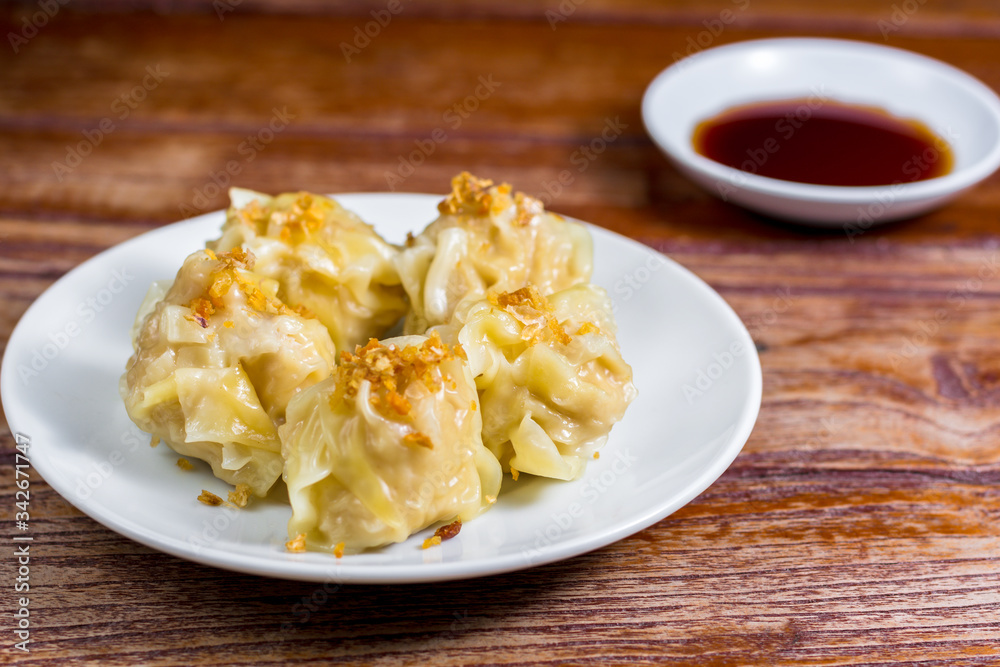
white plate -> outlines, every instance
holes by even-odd
[[[242,511],[206,506],[195,500],[203,487],[223,496],[228,488],[201,463],[193,473],[176,467],[177,455],[163,445],[153,449],[126,414],[116,386],[130,352],[129,328],[150,281],[173,277],[185,257],[218,234],[225,215],[219,211],[155,230],[101,253],[64,276],[30,307],[11,336],[0,373],[0,387],[11,431],[30,437],[33,468],[63,497],[103,525],[155,549],[205,564],[253,574],[303,580],[368,583],[418,582],[464,578],[510,571],[571,557],[612,543],[661,520],[705,490],[733,461],[752,430],[761,400],[761,370],[754,344],[740,320],[718,294],[687,270],[638,243],[593,226],[596,252],[595,282],[607,288],[615,301],[623,354],[634,370],[639,395],[583,478],[572,483],[534,479],[505,484],[497,504],[439,547],[421,550],[427,530],[398,545],[340,559],[321,553],[291,554],[283,548],[291,508],[276,501],[258,501]],[[374,225],[388,240],[401,242],[408,230],[418,231],[435,217],[439,196],[410,194],[344,194],[336,198]]]
[[[992,174],[1000,164],[1000,100],[989,87],[963,71],[935,59],[896,48],[848,40],[808,38],[781,38],[739,42],[702,51],[667,68],[650,83],[642,103],[643,120],[651,137],[678,169],[715,196],[768,215],[823,227],[842,227],[856,235],[877,224],[917,215],[941,205]],[[827,99],[853,104],[880,107],[900,117],[921,120],[951,145],[956,160],[952,172],[937,178],[885,186],[855,187],[812,185],[759,176],[720,164],[695,152],[692,137],[696,124],[733,106],[762,101],[807,98],[802,117],[811,112],[809,105],[821,104]],[[900,181],[905,175],[901,164]]]

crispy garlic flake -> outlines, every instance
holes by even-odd
[[[564,344],[569,344],[571,340],[555,315],[554,309],[545,297],[541,295],[532,284],[514,291],[488,295],[488,299],[491,304],[509,313],[526,325],[521,333],[522,339],[531,343],[551,340]]]
[[[404,396],[407,385],[421,381],[429,391],[435,392],[441,387],[442,377],[438,369],[442,362],[458,357],[465,358],[460,346],[450,347],[444,343],[436,331],[431,336],[419,346],[407,346],[401,349],[394,346],[387,346],[372,338],[365,347],[357,346],[354,355],[346,351],[341,353],[340,363],[334,373],[336,380],[336,390],[331,396],[332,403],[348,398],[355,398],[363,381],[369,381],[372,387],[370,401],[373,407],[386,417],[397,419],[408,415],[412,407]],[[423,433],[413,433],[403,439],[408,444],[433,448],[433,444]]]
[[[218,310],[225,307],[223,299],[235,284],[243,291],[248,307],[255,311],[272,315],[287,315],[292,314],[307,318],[315,317],[307,309],[300,307],[290,307],[278,300],[269,297],[239,271],[253,272],[256,259],[251,251],[237,247],[228,252],[217,254],[208,249],[204,250],[207,259],[220,263],[210,274],[210,283],[203,294],[192,299],[188,305],[192,312],[190,319],[199,323],[203,328],[207,328],[209,318]],[[227,320],[223,325],[232,329],[233,323]]]
[[[492,180],[478,178],[466,171],[452,178],[452,191],[438,206],[439,212],[444,215],[464,215],[480,217],[498,213],[510,204],[512,187],[506,183],[495,186]],[[517,191],[513,196],[516,209],[514,224],[518,226],[527,226],[534,217],[544,212],[544,206],[540,201]]]
[[[228,501],[232,504],[240,508],[246,507],[249,503],[251,497],[252,491],[250,486],[246,484],[241,483],[236,485],[235,490],[228,493]]]
[[[302,191],[296,194],[294,203],[287,209],[270,212],[255,199],[245,206],[235,211],[240,223],[251,227],[258,235],[265,235],[272,224],[277,225],[280,229],[279,235],[281,240],[287,243],[298,243],[310,237],[321,228],[328,213],[334,207],[328,198],[316,196],[308,192]]]

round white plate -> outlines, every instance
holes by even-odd
[[[624,358],[633,366],[638,396],[582,479],[570,483],[524,477],[514,484],[508,477],[497,504],[439,547],[420,549],[428,529],[397,545],[339,559],[320,553],[291,554],[284,549],[290,507],[277,501],[256,501],[244,510],[209,507],[195,500],[204,487],[224,497],[231,487],[214,478],[204,463],[188,473],[176,467],[177,455],[164,445],[151,450],[148,437],[129,421],[118,393],[118,381],[131,351],[128,331],[150,281],[173,277],[185,257],[218,235],[225,214],[215,212],[152,231],[101,253],[62,277],[29,308],[11,336],[0,372],[0,389],[11,430],[30,439],[30,459],[35,469],[64,498],[105,526],[154,549],[209,565],[254,574],[302,580],[365,583],[417,582],[465,578],[516,570],[571,557],[610,544],[659,521],[697,496],[729,466],[750,434],[760,406],[762,379],[755,345],[738,317],[716,292],[684,268],[639,243],[592,226],[596,249],[594,282],[607,288],[614,300]],[[408,231],[418,232],[436,216],[437,195],[397,194],[337,194],[337,199],[371,223],[390,241],[401,242]]]
[[[651,138],[680,171],[717,197],[768,215],[821,227],[843,227],[850,235],[861,233],[873,225],[913,216],[938,207],[992,174],[1000,164],[1000,100],[990,88],[972,76],[946,63],[908,51],[859,41],[813,38],[779,38],[739,42],[702,51],[667,68],[652,81],[644,96],[641,114]],[[955,159],[953,170],[942,177],[907,183],[906,164],[900,165],[899,183],[883,186],[850,187],[807,184],[764,177],[718,163],[695,152],[691,139],[697,124],[734,106],[763,101],[805,99],[796,111],[806,123],[811,112],[829,100],[882,108],[902,118],[918,118],[952,146]],[[787,126],[774,134],[779,142],[795,140]],[[766,159],[766,152],[757,151],[756,160]]]

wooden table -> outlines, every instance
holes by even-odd
[[[670,168],[644,133],[638,109],[642,91],[656,73],[688,50],[753,38],[788,35],[849,37],[906,48],[949,61],[1000,90],[1000,17],[994,0],[804,3],[787,0],[565,0],[366,3],[260,0],[104,3],[123,13],[91,14],[99,3],[80,0],[64,8],[54,1],[2,9],[0,57],[0,342],[32,301],[66,271],[108,246],[197,212],[223,208],[227,164],[239,170],[236,183],[261,190],[381,191],[404,159],[439,126],[448,136],[397,189],[441,192],[451,175],[465,168],[538,195],[566,168],[575,175],[551,207],[646,242],[693,270],[722,294],[747,323],[759,345],[764,372],[763,406],[753,435],[730,469],[694,502],[638,535],[569,561],[501,576],[436,585],[346,586],[320,601],[317,585],[251,577],[197,565],[144,548],[92,521],[32,476],[31,653],[15,650],[13,630],[3,632],[0,662],[28,665],[241,665],[352,662],[371,664],[569,664],[673,661],[698,665],[1000,664],[1000,226],[1000,176],[994,176],[945,209],[849,239],[842,230],[821,233],[773,223],[709,198]],[[0,435],[4,517],[14,513],[14,440],[6,428]],[[580,171],[570,157],[612,121],[622,133]],[[14,558],[10,545],[3,552],[3,628],[12,626]],[[474,111],[445,117],[486,82]],[[390,8],[400,10],[376,30],[370,23]]]

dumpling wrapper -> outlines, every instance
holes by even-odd
[[[466,353],[479,393],[484,424],[483,442],[501,462],[504,469],[564,480],[577,479],[636,395],[630,366],[623,360],[618,345],[610,301],[602,288],[588,284],[575,286],[544,298],[533,286],[511,292],[489,295],[486,299],[462,304],[450,324],[435,328],[447,342],[459,342]]]
[[[366,343],[369,338],[381,336],[407,312],[408,305],[394,262],[398,249],[383,240],[371,226],[330,198],[305,192],[280,194],[275,197],[245,189],[231,188],[231,203],[220,238],[207,245],[216,252],[226,252],[237,246],[252,251],[257,258],[255,272],[278,282],[277,297],[290,306],[308,309],[326,326],[337,349],[351,351],[355,345]]]
[[[284,476],[293,513],[287,529],[293,541],[303,535],[306,549],[338,552],[338,543],[347,553],[402,541],[415,532],[438,521],[470,520],[495,502],[502,479],[500,464],[481,442],[481,421],[476,389],[466,361],[435,337],[406,336],[371,343],[353,355],[345,355],[333,376],[298,395],[288,406],[287,421],[280,429],[286,463]]]
[[[423,333],[427,328],[447,322],[461,301],[482,299],[489,292],[512,291],[532,283],[544,296],[590,280],[593,251],[590,234],[584,226],[546,211],[540,201],[520,193],[512,193],[509,184],[494,186],[492,181],[477,178],[464,171],[452,180],[453,192],[437,206],[441,215],[418,236],[410,239],[397,258],[398,271],[412,305],[404,325],[404,333]]]
[[[335,351],[327,331],[319,321],[301,316],[275,298],[273,282],[253,273],[253,256],[242,251],[216,256],[212,251],[199,251],[188,256],[169,289],[165,283],[155,283],[139,312],[134,330],[134,350],[119,388],[129,416],[141,429],[159,438],[180,454],[208,461],[217,477],[231,484],[247,484],[257,496],[263,496],[281,475],[283,463],[276,425],[284,422],[286,405],[297,392],[329,376],[335,364]]]

